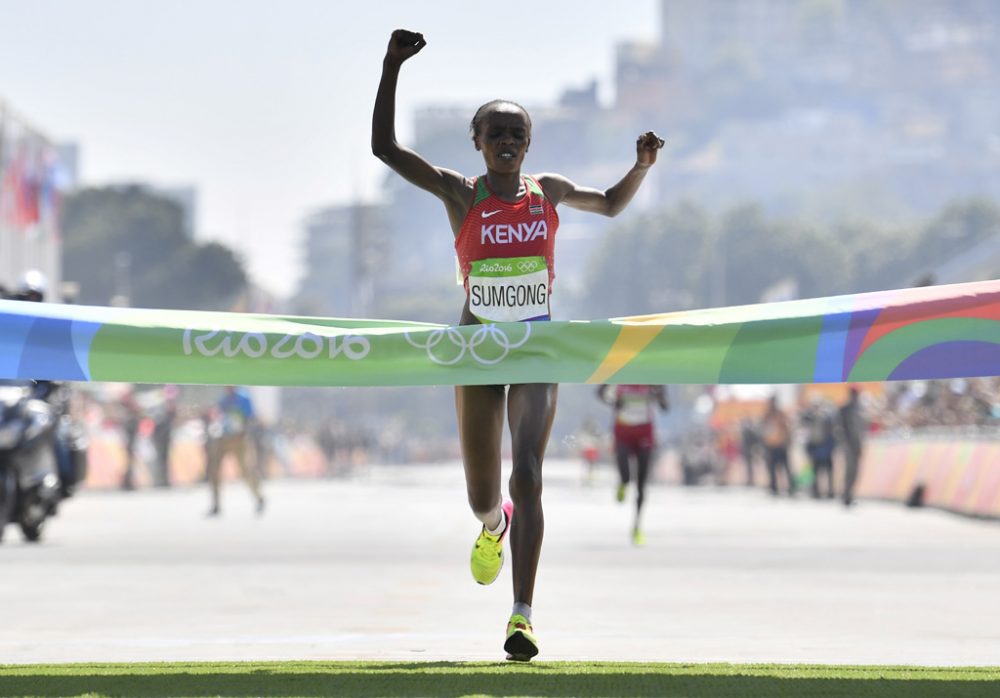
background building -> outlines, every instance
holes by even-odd
[[[304,221],[303,263],[305,271],[297,292],[291,301],[294,312],[337,317],[369,317],[391,280],[398,272],[395,264],[390,265],[387,256],[387,212],[383,205],[356,203],[351,205],[326,207],[311,214]]]

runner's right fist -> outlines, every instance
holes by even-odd
[[[392,32],[387,51],[387,57],[395,60],[401,63],[416,54],[426,46],[426,42],[422,34],[420,33],[402,29],[398,29]]]

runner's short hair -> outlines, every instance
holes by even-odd
[[[511,100],[501,99],[494,99],[480,106],[473,117],[470,123],[470,135],[475,137],[478,133],[478,129],[485,115],[500,105],[510,105],[520,110],[525,116],[527,120],[529,131],[532,125],[530,116],[525,108],[520,104]]]

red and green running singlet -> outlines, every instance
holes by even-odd
[[[454,241],[464,285],[468,294],[470,311],[482,322],[496,322],[549,319],[549,298],[554,278],[554,245],[559,219],[555,208],[545,196],[537,180],[529,176],[521,177],[527,194],[515,202],[504,202],[489,189],[484,175],[474,179],[475,199]]]

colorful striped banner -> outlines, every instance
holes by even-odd
[[[489,324],[460,327],[401,321],[335,319],[204,312],[112,308],[0,301],[0,378],[153,383],[336,386],[382,386],[535,383],[733,384],[768,384],[927,379],[1000,375],[1000,281],[982,282],[603,320]]]

